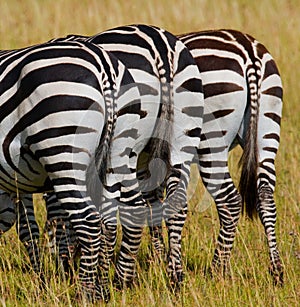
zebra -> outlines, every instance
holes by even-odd
[[[140,186],[141,192],[152,190],[160,183],[165,182],[167,194],[163,204],[163,213],[167,224],[169,235],[169,249],[167,270],[172,284],[179,285],[183,279],[183,272],[181,254],[181,234],[187,212],[184,208],[186,207],[186,190],[189,178],[190,165],[199,147],[203,113],[203,99],[202,84],[198,69],[191,55],[183,43],[170,33],[160,28],[141,24],[117,27],[100,33],[90,37],[86,36],[72,35],[67,36],[65,40],[87,41],[100,46],[105,50],[111,53],[123,62],[140,88],[142,109],[153,117],[153,101],[157,100],[157,93],[161,93],[162,112],[166,113],[166,118],[158,122],[157,132],[148,137],[149,141],[144,149],[145,157],[144,164],[151,164],[157,173],[157,165],[162,161],[164,172],[156,174],[150,173],[147,167],[146,179]],[[128,214],[129,210],[120,205],[118,207],[122,228],[122,241],[119,258],[116,267],[117,282],[122,286],[130,284],[134,276],[134,259],[137,253],[141,238],[144,221],[137,224],[130,221],[132,214]],[[99,209],[108,228],[103,232],[109,233],[104,244],[107,251],[106,259],[111,259],[116,241],[116,212],[102,204]],[[140,151],[135,150],[134,163],[136,164]],[[173,121],[174,131],[168,132]],[[107,275],[108,268],[104,266],[105,276]],[[166,150],[168,154],[164,154],[166,146],[172,148]],[[174,108],[171,104],[174,99]],[[161,131],[165,131],[165,137]],[[167,136],[173,132],[173,136]]]
[[[141,121],[138,127],[142,132],[143,138],[132,135],[130,142],[125,137],[126,145],[123,155],[130,153],[132,160],[129,165],[130,170],[135,168],[138,154],[143,148],[143,142],[149,140],[148,147],[150,151],[149,155],[159,160],[161,156],[170,168],[163,179],[172,183],[167,189],[169,193],[165,206],[166,220],[182,219],[187,213],[182,210],[186,197],[185,193],[189,175],[189,166],[199,144],[202,124],[203,104],[203,97],[201,81],[198,69],[192,57],[185,46],[177,39],[167,31],[152,26],[140,25],[132,25],[107,31],[91,38],[77,37],[71,36],[53,41],[72,41],[77,40],[95,43],[114,54],[125,63],[134,78],[135,83],[139,85],[141,97],[142,111],[133,108],[132,112],[140,116],[147,114],[151,122],[155,119],[157,133],[153,133],[148,129],[144,132],[147,123]],[[139,216],[128,206],[124,206],[122,196],[116,197],[116,190],[122,191],[122,187],[116,185],[120,176],[106,181],[114,184],[105,186],[99,208],[102,218],[102,230],[106,236],[102,242],[102,248],[105,252],[99,257],[102,264],[102,284],[107,283],[108,269],[107,259],[111,258],[115,243],[116,225],[116,208],[115,203],[117,203],[121,218],[123,234],[123,240],[117,268],[117,280],[123,285],[131,282],[134,275],[134,256],[137,252],[145,218],[144,213],[145,205],[139,194],[127,187],[123,194],[131,200],[133,196],[140,199],[141,206],[131,206],[135,211],[140,209]],[[176,252],[176,257],[170,252],[169,270],[171,277],[177,281],[181,281],[182,277],[181,250],[181,234],[177,234],[177,229],[170,228],[170,247]],[[134,67],[136,57],[127,54],[123,59],[118,52],[129,42],[136,51],[136,56],[145,61],[147,67]],[[111,147],[110,173],[114,173],[119,162],[114,160],[114,156],[121,157],[114,154],[114,140]],[[115,42],[113,47],[94,41],[102,37]],[[128,182],[136,189],[133,176]],[[126,38],[127,42],[119,43],[120,38]],[[118,131],[118,120],[114,131]],[[91,195],[98,194],[91,190]],[[125,182],[123,177],[119,184]],[[168,161],[168,150],[169,150],[170,161]],[[135,44],[131,43],[134,36]],[[133,221],[132,216],[138,216]],[[153,104],[158,108],[156,112]],[[161,117],[157,119],[158,112]],[[158,150],[152,152],[153,148]],[[168,149],[171,143],[172,148]],[[178,151],[182,151],[179,156]],[[93,176],[93,181],[97,181]],[[173,131],[169,132],[170,127]],[[127,62],[123,60],[128,58]]]
[[[79,272],[80,287],[83,293],[91,299],[103,297],[97,269],[97,265],[101,242],[101,217],[88,193],[86,177],[94,176],[96,170],[104,184],[106,175],[106,165],[108,160],[111,142],[116,124],[117,112],[122,113],[124,120],[132,119],[130,104],[134,112],[138,112],[140,105],[138,91],[129,72],[121,62],[96,45],[86,42],[51,42],[16,50],[2,51],[0,57],[0,126],[1,130],[0,139],[1,146],[0,155],[0,188],[11,194],[21,195],[53,190],[61,207],[67,212],[81,249]]]
[[[273,194],[274,194],[276,177],[275,170],[275,159],[280,139],[280,125],[282,109],[282,84],[279,72],[275,62],[266,47],[251,36],[236,30],[226,29],[195,32],[184,34],[178,36],[191,52],[199,68],[203,84],[204,96],[204,109],[203,126],[200,145],[198,152],[200,174],[204,185],[215,201],[219,217],[220,229],[210,271],[223,274],[227,272],[231,252],[241,211],[245,212],[251,220],[258,215],[264,227],[269,249],[270,269],[275,284],[283,285],[283,268],[278,249],[275,231],[276,217],[276,207]],[[154,223],[150,217],[148,222],[152,236],[153,245],[160,255],[164,249],[161,224],[161,207],[158,196],[155,194],[147,196],[152,204],[156,219]],[[233,182],[228,169],[228,153],[238,144],[242,145],[243,153],[240,161],[241,175],[238,191]],[[163,189],[158,189],[157,194],[161,194]]]

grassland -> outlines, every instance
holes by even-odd
[[[299,187],[300,175],[299,169],[300,93],[300,18],[300,6],[298,0],[269,0],[253,1],[241,0],[223,1],[205,0],[169,1],[134,1],[60,0],[56,1],[44,0],[0,1],[0,49],[12,49],[46,41],[51,38],[73,33],[90,35],[118,25],[133,23],[146,23],[161,26],[175,33],[217,28],[234,28],[249,33],[265,44],[272,54],[278,64],[282,77],[284,89],[284,104],[282,125],[281,144],[277,160],[277,182],[276,197],[278,213],[277,233],[279,246],[285,269],[285,287],[275,288],[268,273],[268,257],[264,233],[259,221],[251,222],[245,218],[241,219],[231,261],[232,277],[222,280],[213,280],[204,275],[203,270],[211,262],[218,228],[218,220],[215,207],[210,205],[210,200],[205,198],[203,187],[195,175],[192,179],[192,184],[197,185],[197,193],[191,194],[189,215],[184,231],[183,250],[186,279],[181,292],[175,295],[168,290],[164,267],[158,264],[150,255],[147,235],[145,235],[138,260],[138,277],[132,289],[122,292],[115,292],[108,306],[298,306],[300,297],[300,191]],[[48,283],[47,291],[40,291],[39,282],[26,268],[27,259],[23,248],[18,241],[14,228],[0,239],[0,305],[5,306],[80,306],[89,305],[85,302],[74,300],[74,287],[67,284],[56,276],[51,259],[45,254],[45,264]],[[45,218],[44,207],[37,198],[37,214],[42,228]],[[230,157],[233,173],[238,174],[236,167],[240,152],[238,148]],[[198,206],[206,203],[208,208],[204,211]]]

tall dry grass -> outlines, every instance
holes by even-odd
[[[299,203],[300,199],[299,185],[300,177],[299,167],[300,95],[300,39],[300,8],[298,0],[271,0],[251,1],[241,0],[223,1],[203,0],[169,1],[132,1],[60,0],[54,1],[46,0],[0,1],[0,49],[12,49],[46,41],[51,38],[73,33],[90,35],[118,25],[136,23],[146,23],[163,27],[176,34],[191,31],[219,28],[233,28],[249,33],[265,44],[275,58],[281,72],[284,88],[284,102],[281,143],[277,161],[277,182],[276,197],[278,212],[277,234],[278,242],[285,268],[285,286],[281,288],[273,287],[272,280],[268,274],[268,258],[265,235],[262,227],[258,221],[251,222],[243,217],[240,222],[231,262],[232,277],[224,280],[209,279],[203,272],[205,267],[209,265],[212,258],[218,227],[218,218],[214,207],[195,174],[192,179],[192,185],[196,188],[196,192],[190,195],[190,211],[184,231],[183,250],[186,278],[181,292],[176,295],[169,291],[164,266],[157,263],[150,255],[148,237],[146,233],[140,251],[136,282],[132,289],[120,293],[114,291],[110,306],[298,306],[300,294],[300,241],[299,237],[300,225]],[[46,251],[44,263],[48,283],[46,291],[40,288],[39,280],[26,268],[28,258],[13,229],[0,239],[0,305],[5,306],[83,306],[89,303],[74,300],[75,288],[56,276],[52,260]],[[241,151],[237,150],[232,153],[230,160],[235,180],[238,180],[236,165]],[[36,205],[39,222],[42,226],[46,215],[41,201],[37,198]]]

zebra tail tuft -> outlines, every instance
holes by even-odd
[[[252,219],[258,216],[256,207],[258,194],[257,193],[257,180],[258,158],[257,133],[259,108],[260,90],[260,77],[261,71],[258,61],[248,68],[247,73],[248,95],[248,99],[250,102],[250,117],[249,126],[247,130],[243,153],[239,163],[242,169],[239,186],[239,190],[242,197],[243,213],[246,213],[248,217]]]

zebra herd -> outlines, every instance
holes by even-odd
[[[48,220],[57,220],[58,249],[66,272],[69,264],[67,240],[76,240],[80,250],[79,280],[82,292],[92,299],[109,299],[109,269],[116,243],[118,217],[122,227],[122,241],[115,272],[115,282],[120,288],[129,285],[134,277],[135,263],[145,221],[148,222],[154,245],[159,254],[165,252],[161,226],[164,219],[168,232],[168,244],[167,271],[173,286],[179,286],[183,279],[181,252],[181,235],[187,214],[187,188],[192,162],[197,164],[203,183],[216,202],[220,223],[220,230],[210,272],[223,274],[228,266],[239,217],[243,207],[250,218],[258,215],[264,227],[268,243],[272,276],[277,284],[283,284],[283,269],[277,247],[275,231],[276,209],[274,199],[275,179],[275,159],[279,144],[282,103],[282,84],[275,62],[265,47],[251,36],[232,30],[211,30],[175,36],[163,29],[146,25],[130,25],[112,29],[90,37],[71,35],[19,50],[0,51],[0,139],[1,143],[0,158],[0,224],[2,232],[7,231],[15,222],[18,210],[17,227],[21,241],[25,243],[35,272],[41,273],[38,246],[39,231],[34,217],[32,193],[45,192]],[[240,192],[235,186],[228,170],[228,153],[237,144],[242,145]],[[65,227],[72,238],[64,235]]]

